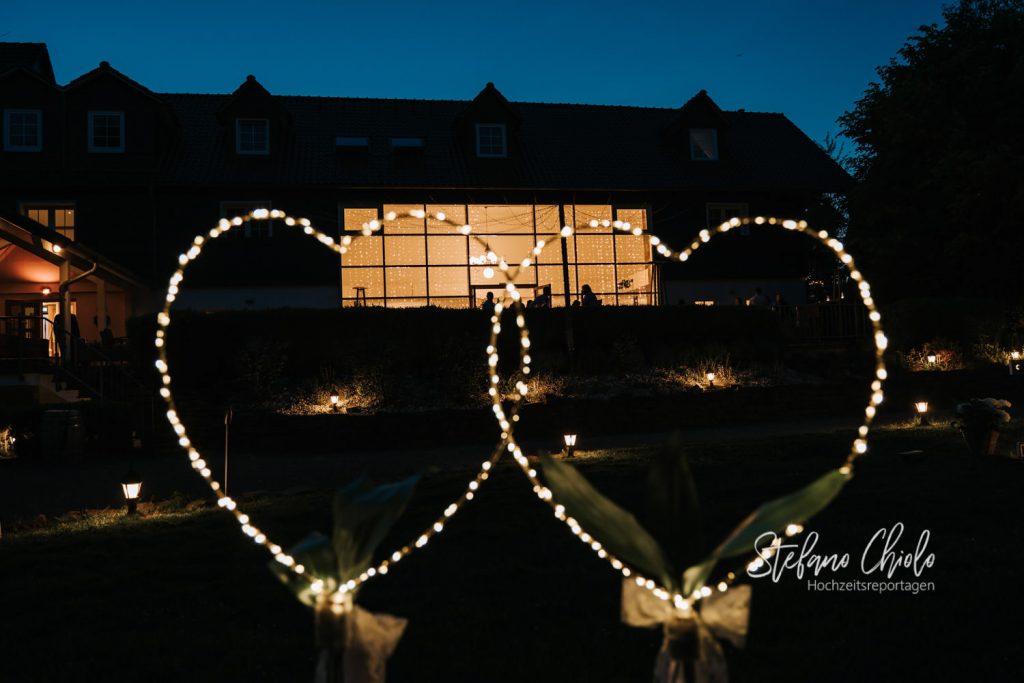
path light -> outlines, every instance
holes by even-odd
[[[1015,350],[1010,353],[1010,361],[1008,362],[1009,374],[1013,375],[1017,373],[1021,370],[1021,353]]]
[[[565,434],[563,438],[565,445],[564,451],[565,457],[573,457],[577,440],[577,434]]]
[[[123,493],[126,501],[127,515],[136,515],[138,499],[141,491],[142,481],[138,474],[131,467],[125,475],[121,483]]]
[[[918,417],[919,425],[924,426],[930,424],[927,415],[929,404],[927,401],[919,401],[914,404]]]
[[[716,377],[716,373],[712,372],[706,372],[706,378],[709,384],[709,388],[714,388],[714,381]]]
[[[340,401],[340,396],[338,390],[333,390],[330,396],[330,403],[333,410],[336,411],[339,409]]]
[[[927,361],[930,365],[934,365],[937,361],[937,357],[935,353],[931,353],[927,355]]]

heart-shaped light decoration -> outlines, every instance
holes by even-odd
[[[855,461],[867,451],[869,430],[883,397],[882,386],[887,376],[884,358],[887,342],[869,285],[855,265],[853,257],[846,251],[842,243],[824,231],[814,231],[803,221],[760,216],[755,218],[734,218],[714,228],[701,230],[695,239],[682,251],[673,250],[654,235],[649,236],[650,243],[661,256],[685,263],[695,251],[714,237],[741,226],[773,226],[809,236],[830,248],[848,270],[851,278],[856,284],[872,325],[876,367],[869,401],[864,410],[864,418],[844,463],[836,472],[836,479],[847,480],[852,476]],[[642,575],[605,549],[555,498],[553,493],[541,480],[515,439],[513,424],[517,419],[514,408],[511,423],[504,413],[502,398],[495,389],[502,382],[497,370],[497,341],[501,331],[499,307],[492,319],[491,337],[488,348],[493,409],[502,431],[502,442],[531,482],[536,495],[553,509],[555,517],[565,523],[576,536],[625,577],[631,577],[637,585],[650,591],[659,599],[673,604],[675,608],[683,612],[691,609],[695,603],[713,594],[712,588],[703,583],[710,568],[701,575],[693,592],[687,595],[669,589],[650,577]],[[609,227],[635,235],[643,235],[642,229],[620,221],[595,221],[590,222],[590,228]],[[775,551],[777,546],[761,550],[761,554],[746,565],[749,571],[757,571]],[[732,554],[749,539],[734,533],[720,547]],[[514,271],[506,272],[508,296],[519,309],[521,298],[513,283]],[[517,319],[524,351],[530,347],[529,332],[520,310]],[[738,577],[733,571],[715,586],[719,592],[725,592]],[[802,532],[803,526],[795,521],[784,526],[785,536],[792,536]],[[517,400],[527,394],[528,386],[521,380],[517,385],[520,393],[513,397]],[[564,226],[561,235],[568,238],[573,232],[573,227]],[[541,241],[532,253],[537,256],[545,245]],[[826,486],[841,487],[842,483],[824,482]]]
[[[179,416],[172,389],[172,380],[166,351],[171,318],[171,308],[181,290],[187,266],[199,257],[205,245],[231,230],[251,221],[280,220],[288,227],[298,229],[340,255],[347,252],[355,240],[372,235],[383,227],[382,221],[373,220],[363,224],[361,235],[345,235],[338,241],[314,227],[308,219],[292,217],[279,210],[256,209],[247,214],[221,220],[205,235],[197,235],[186,252],[178,257],[178,267],[170,279],[163,308],[157,315],[158,328],[154,342],[158,357],[155,364],[161,378],[160,394],[167,406],[166,417],[177,435],[179,444],[186,452],[192,467],[204,480],[217,497],[218,505],[232,513],[244,534],[271,553],[277,561],[308,582],[312,594],[321,594],[325,588],[322,581],[304,576],[306,569],[255,525],[234,499],[221,492],[221,484],[214,479],[206,461],[190,440],[186,426]],[[447,521],[471,500],[505,450],[505,443],[501,442],[489,458],[483,462],[464,492],[412,541],[395,550],[384,560],[338,587],[331,597],[340,605],[357,586],[376,576],[387,574],[390,567],[417,549],[425,546],[436,535],[442,532]],[[510,266],[490,248],[485,240],[473,234],[471,226],[455,224],[440,212],[431,217],[449,225],[460,234],[468,236],[483,246],[491,277],[495,274],[494,267],[503,272],[510,271]],[[421,219],[427,214],[421,209],[401,214],[390,212],[385,216],[386,223],[405,216]],[[529,374],[529,358],[525,350],[528,339],[520,356],[519,372]],[[513,286],[508,292],[518,300]],[[512,420],[519,419],[513,409]],[[520,328],[525,325],[520,315]]]

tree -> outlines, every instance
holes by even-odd
[[[839,119],[844,133],[857,147],[850,164],[859,183],[848,195],[850,222],[848,244],[883,300],[908,296],[951,295],[995,298],[1014,303],[1024,302],[1024,0],[964,0],[943,10],[945,26],[925,25],[900,50],[897,57],[877,70],[881,83],[870,83],[862,99]]]

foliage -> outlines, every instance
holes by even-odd
[[[918,348],[913,348],[907,351],[896,351],[902,366],[910,371],[949,371],[963,369],[965,365],[963,355],[956,344],[944,339],[936,339]],[[928,359],[934,355],[934,363]]]
[[[974,398],[967,402],[956,405],[956,426],[966,433],[986,432],[1000,429],[1011,420],[1007,410],[1013,406],[1009,401],[991,398],[978,399]]]
[[[0,458],[12,458],[16,456],[15,449],[16,437],[12,426],[9,425],[0,429]]]
[[[305,567],[303,578],[298,576],[275,560],[268,565],[272,573],[288,586],[304,604],[312,606],[316,603],[317,595],[310,590],[311,580],[323,581],[322,594],[330,594],[347,581],[357,577],[371,566],[373,554],[408,505],[419,479],[417,475],[389,484],[376,486],[364,475],[347,486],[337,490],[333,498],[332,507],[334,529],[330,538],[315,532],[288,551],[295,561]]]
[[[743,520],[716,549],[704,557],[700,537],[700,516],[696,490],[685,454],[678,440],[674,437],[654,460],[648,476],[646,491],[647,516],[643,525],[630,513],[600,493],[568,462],[545,456],[541,460],[544,476],[556,500],[565,507],[566,514],[600,542],[607,551],[667,588],[687,595],[704,586],[718,561],[753,551],[756,538],[766,532],[780,533],[790,524],[802,523],[828,506],[852,475],[840,470],[831,471],[798,491],[763,504]]]
[[[242,311],[202,314],[186,311],[177,312],[166,345],[179,399],[221,406],[284,400],[288,406],[326,406],[325,393],[336,387],[343,389],[350,408],[393,410],[478,406],[486,403],[486,367],[487,319],[480,311],[428,309],[402,310],[363,308],[359,309]],[[774,312],[743,307],[716,307],[699,310],[695,307],[631,308],[602,307],[596,310],[571,310],[575,353],[567,354],[565,341],[566,313],[564,309],[527,311],[535,376],[586,378],[610,372],[660,372],[719,358],[737,365],[776,362],[783,347],[782,331]],[[505,333],[499,343],[502,375],[508,375],[519,353],[518,335]],[[152,319],[136,319],[128,327],[135,348],[151,350]],[[152,368],[151,353],[138,358],[140,370]]]
[[[985,295],[1019,303],[1024,289],[1024,272],[1017,261],[1024,248],[1024,231],[1019,230],[1019,218],[1024,212],[1024,70],[1024,2],[1020,0],[963,0],[943,10],[945,24],[924,26],[903,45],[896,58],[877,69],[880,82],[871,83],[854,108],[840,119],[844,134],[857,144],[852,164],[860,184],[848,194],[851,220],[849,245],[880,296],[891,300],[906,295]]]
[[[990,349],[986,352],[985,345],[1010,349],[1019,348],[1024,337],[1024,328],[1018,311],[992,299],[952,297],[902,299],[883,306],[882,313],[891,350],[906,353],[919,352],[926,356],[926,350],[970,352],[970,357],[963,357],[963,361],[988,359]],[[1005,357],[997,362],[1006,362]]]

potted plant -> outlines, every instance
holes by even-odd
[[[974,455],[994,455],[1001,426],[1011,420],[1007,410],[1012,406],[1009,401],[991,398],[974,399],[958,405],[956,409],[957,418],[955,424],[960,430],[969,448]]]

